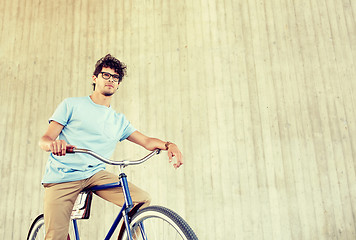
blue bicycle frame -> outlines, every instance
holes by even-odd
[[[106,184],[104,185],[95,186],[88,189],[87,190],[93,191],[97,191],[111,188],[120,187],[122,188],[125,200],[125,202],[116,218],[113,223],[110,229],[105,238],[105,240],[109,240],[113,234],[122,218],[124,218],[125,227],[130,240],[133,240],[132,235],[130,230],[129,223],[128,212],[132,209],[133,205],[127,181],[127,177],[125,173],[120,173],[119,178],[120,182]],[[76,240],[80,240],[78,226],[77,224],[77,220],[73,219],[73,225],[75,234],[75,238]],[[141,227],[141,231],[143,235],[144,237],[145,235],[143,228],[143,227]]]
[[[124,204],[106,236],[104,240],[108,240],[110,239],[122,218],[123,218],[126,230],[129,240],[133,240],[131,231],[130,230],[130,226],[128,214],[131,209],[133,208],[133,204],[128,185],[127,180],[127,176],[122,170],[125,166],[134,165],[140,164],[146,161],[153,156],[160,153],[161,149],[156,149],[142,159],[134,161],[122,161],[118,162],[108,159],[104,158],[92,151],[85,149],[79,149],[71,147],[67,149],[67,153],[85,153],[90,155],[100,160],[105,163],[113,165],[118,165],[120,170],[119,179],[120,182],[113,183],[97,186],[92,187],[86,190],[97,191],[111,188],[120,187],[122,188],[125,200]],[[77,223],[75,219],[72,219],[73,223],[75,235],[76,240],[80,240],[78,228]],[[141,224],[139,224],[140,230],[142,235],[145,240],[146,238],[146,234],[144,230],[144,226]]]

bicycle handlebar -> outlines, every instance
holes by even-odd
[[[131,165],[137,165],[142,163],[146,161],[150,158],[157,154],[159,154],[161,150],[160,149],[156,149],[149,154],[142,158],[142,159],[130,161],[129,160],[115,161],[111,160],[101,156],[98,154],[92,151],[87,149],[76,148],[70,147],[72,148],[67,148],[67,153],[83,153],[88,154],[103,162],[107,164],[114,165],[124,166],[125,167]]]

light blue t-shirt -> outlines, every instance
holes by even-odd
[[[127,138],[136,130],[125,117],[122,113],[116,113],[111,107],[95,104],[88,95],[87,97],[67,98],[59,105],[48,122],[55,121],[65,126],[59,136],[59,139],[64,140],[69,144],[74,145],[79,148],[89,149],[107,158],[111,157],[115,149],[117,143]],[[46,167],[42,183],[56,183],[73,181],[85,179],[100,171],[105,169],[105,164],[91,156],[86,154],[76,153],[78,154],[67,154],[64,156],[57,156],[50,154]]]

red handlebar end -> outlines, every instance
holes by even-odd
[[[73,146],[67,146],[66,151],[66,153],[74,153],[74,151],[75,147]]]

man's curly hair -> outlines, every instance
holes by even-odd
[[[119,76],[119,84],[123,79],[123,78],[126,74],[126,68],[127,68],[125,64],[114,57],[110,54],[107,54],[106,56],[98,60],[95,66],[95,69],[93,75],[95,75],[97,78],[103,67],[105,67],[113,69]],[[95,90],[95,83],[93,83],[93,90]]]

